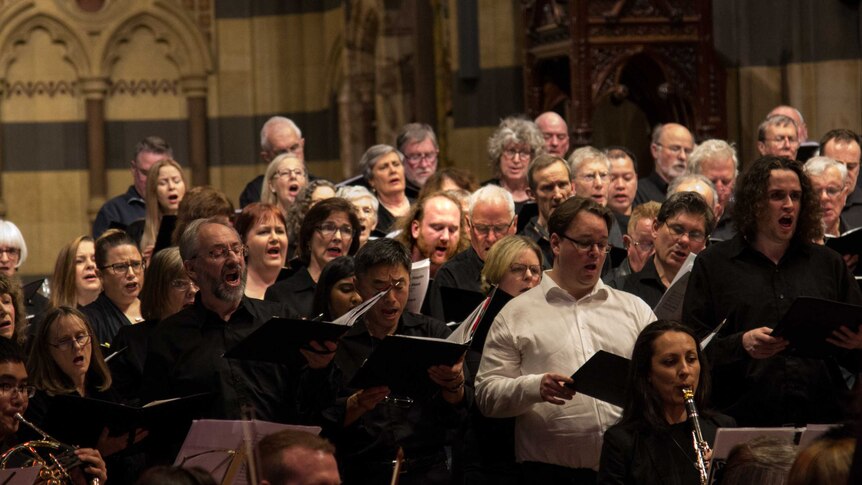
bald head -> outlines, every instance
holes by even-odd
[[[782,115],[791,118],[796,123],[797,129],[797,135],[799,143],[805,143],[807,140],[807,126],[800,111],[788,105],[779,105],[772,110],[767,116],[768,118],[774,115]]]
[[[563,158],[565,158],[569,148],[569,140],[567,123],[561,116],[554,112],[546,112],[535,118],[535,123],[543,134],[545,147],[547,153]]]

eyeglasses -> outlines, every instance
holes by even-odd
[[[4,254],[8,256],[10,258],[15,258],[19,257],[20,253],[20,249],[18,248],[0,248],[0,256],[4,255]]]
[[[426,152],[424,153],[413,153],[405,156],[406,160],[412,163],[418,163],[422,161],[431,162],[435,161],[438,156],[438,152]]]
[[[684,151],[686,155],[690,155],[694,150],[691,148],[685,148],[680,145],[673,145],[665,146],[660,143],[655,144],[660,148],[668,150],[671,154],[678,155],[682,151]]]
[[[609,180],[610,176],[609,172],[593,172],[595,173],[584,174],[580,174],[576,177],[588,183],[595,183],[596,180],[601,179],[601,181],[606,182]]]
[[[683,226],[676,224],[665,224],[670,233],[675,237],[680,237],[687,234],[689,240],[695,242],[702,242],[706,240],[706,235],[704,232],[695,230],[693,231],[687,231]]]
[[[483,236],[487,236],[493,231],[497,235],[503,235],[507,232],[514,222],[514,217],[509,223],[505,224],[489,225],[485,224],[471,223],[471,226],[476,233]]]
[[[785,136],[776,136],[778,137],[769,138],[764,141],[771,143],[776,146],[781,146],[786,143],[791,146],[799,144],[797,137]]]
[[[89,343],[91,338],[90,334],[84,333],[71,338],[62,339],[54,344],[50,344],[51,346],[63,351],[68,351],[72,350],[76,346],[84,347]]]
[[[118,263],[112,264],[101,267],[100,269],[108,271],[115,275],[123,275],[127,273],[131,267],[133,273],[138,274],[142,272],[146,265],[141,261],[128,261],[130,262]]]
[[[506,148],[508,149],[504,149],[502,153],[507,157],[513,160],[516,156],[520,156],[521,159],[524,160],[530,159],[532,156],[532,150],[520,150],[510,149]]]
[[[305,175],[305,171],[302,169],[296,168],[298,169],[291,169],[281,170],[275,173],[274,176],[276,178],[287,178],[291,177],[296,178],[303,178]]]
[[[187,292],[191,288],[197,289],[195,284],[189,280],[185,279],[175,279],[170,282],[170,288],[180,291]]]
[[[222,245],[217,246],[210,250],[208,253],[211,258],[215,260],[219,260],[227,257],[229,253],[244,258],[248,256],[248,248],[242,244],[235,244],[230,246]],[[196,254],[192,259],[197,258]]]
[[[512,263],[510,266],[510,272],[520,277],[524,277],[529,269],[531,275],[534,277],[540,275],[542,270],[540,265],[527,265],[519,263]]]
[[[33,398],[36,391],[36,387],[31,385],[15,385],[7,383],[2,383],[0,386],[0,395],[7,396],[11,396],[17,392],[21,396],[25,396],[25,395],[29,398]]]
[[[828,186],[818,190],[815,189],[815,192],[820,195],[825,194],[830,198],[835,198],[843,192],[842,188],[832,186]]]
[[[340,232],[342,237],[346,239],[349,239],[353,237],[353,229],[351,225],[346,224],[340,226],[331,222],[326,222],[317,226],[316,229],[323,237],[330,238],[334,236],[336,232]]]
[[[606,241],[595,242],[591,241],[584,241],[576,240],[567,236],[564,233],[559,235],[573,244],[575,248],[584,253],[591,251],[595,246],[599,253],[608,253],[612,250],[610,244]]]

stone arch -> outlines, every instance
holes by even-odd
[[[26,10],[7,11],[7,15],[0,17],[0,47],[0,79],[4,79],[11,64],[15,62],[17,53],[15,47],[27,42],[31,33],[38,28],[47,32],[53,42],[65,46],[65,57],[70,63],[78,74],[79,78],[88,75],[91,71],[92,63],[86,52],[84,40],[79,37],[74,30],[59,20],[42,13],[32,15]]]
[[[169,2],[159,0],[155,2],[153,8],[143,12],[134,12],[117,26],[105,42],[99,58],[98,72],[102,76],[109,76],[112,65],[119,59],[123,45],[128,42],[138,28],[147,28],[152,31],[156,39],[168,46],[169,57],[177,66],[182,77],[187,78],[194,77],[205,78],[213,69],[212,55],[206,41],[196,25],[188,18],[188,14]]]

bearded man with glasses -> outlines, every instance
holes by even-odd
[[[162,320],[150,337],[143,377],[142,396],[145,402],[204,392],[214,395],[208,407],[201,410],[202,417],[216,419],[242,419],[245,407],[252,409],[256,419],[287,423],[298,423],[296,407],[296,381],[301,363],[300,354],[290,365],[222,358],[224,354],[274,316],[292,314],[292,310],[283,304],[247,298],[244,294],[247,249],[233,227],[213,219],[198,219],[189,224],[179,241],[180,253],[188,276],[199,289],[194,304]]]
[[[637,297],[608,287],[600,281],[601,270],[609,249],[608,232],[614,218],[610,210],[589,199],[574,197],[562,203],[551,215],[548,226],[554,259],[553,266],[538,285],[509,302],[496,317],[488,334],[476,381],[476,401],[481,412],[488,417],[515,417],[515,455],[530,483],[595,483],[604,430],[621,416],[620,408],[573,391],[564,385],[573,382],[569,376],[600,349],[621,356],[628,356],[640,331],[656,318],[649,307]]]
[[[654,171],[647,177],[639,179],[634,204],[638,205],[650,201],[664,202],[668,186],[675,178],[685,173],[687,166],[687,161],[694,148],[694,140],[692,134],[686,127],[676,123],[658,124],[653,131],[650,150],[654,160]]]

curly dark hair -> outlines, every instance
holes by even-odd
[[[803,171],[803,165],[798,161],[782,157],[766,156],[754,161],[740,177],[736,184],[733,217],[737,230],[750,242],[755,240],[757,234],[758,216],[765,211],[768,199],[767,191],[771,170],[789,170],[795,172],[801,184],[802,195],[798,220],[794,240],[809,242],[819,239],[823,233],[820,205],[811,185],[810,181]]]

